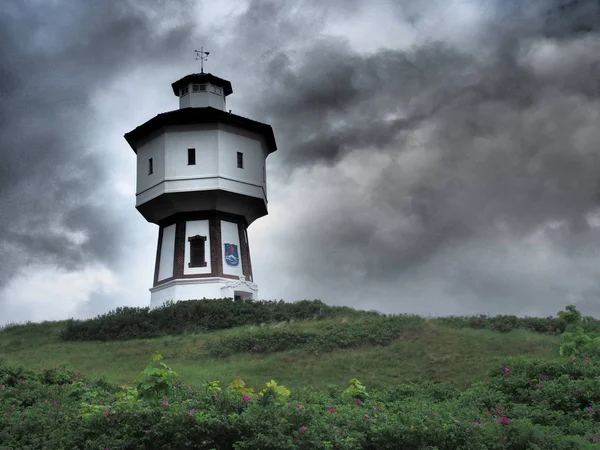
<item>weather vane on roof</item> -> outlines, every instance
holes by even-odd
[[[194,50],[196,54],[196,60],[200,60],[201,62],[201,73],[205,73],[203,71],[203,62],[207,60],[207,58],[210,53],[211,52],[205,52],[203,49],[203,47],[201,47],[201,50]]]

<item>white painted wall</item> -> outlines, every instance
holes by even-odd
[[[150,307],[155,308],[167,301],[180,301],[200,299],[205,298],[209,299],[218,298],[233,298],[236,293],[244,295],[245,298],[258,299],[258,286],[253,283],[237,281],[221,278],[204,278],[202,279],[184,279],[168,281],[164,284],[150,289],[151,293],[151,302]]]
[[[179,97],[179,101],[180,109],[191,107],[213,107],[224,111],[226,107],[226,102],[222,87],[220,94],[215,92],[215,87],[209,83],[205,83],[206,87],[206,91],[193,92],[193,83],[188,84],[188,93]]]
[[[137,194],[162,181],[165,177],[165,135],[161,134],[138,148],[137,155]],[[149,158],[153,158],[153,174],[148,175],[148,162]]]
[[[155,287],[150,289],[151,293],[151,308],[157,307],[168,301],[191,300],[206,298],[210,299],[217,298],[223,298],[221,291],[222,283],[218,282],[218,279],[209,278],[197,280],[175,280],[172,282],[168,282],[164,285]]]
[[[230,126],[221,124],[219,127],[219,172],[222,177],[239,180],[267,189],[264,180],[264,170],[267,154],[263,147],[262,140],[260,136],[249,133],[237,133],[235,128]],[[242,152],[244,161],[243,169],[237,168],[237,152]]]
[[[215,125],[195,126],[196,129],[188,127],[174,127],[166,130],[165,149],[165,175],[166,179],[174,179],[204,176],[217,176],[219,171],[217,151],[218,145],[218,137],[217,130]],[[196,165],[188,165],[188,148],[196,148]]]
[[[206,274],[211,272],[211,260],[210,256],[211,252],[209,231],[209,220],[198,220],[196,221],[187,221],[186,224],[185,250],[184,257],[184,274]],[[189,267],[190,257],[190,243],[187,238],[195,235],[206,236],[205,249],[205,258],[207,263],[207,267],[195,267],[191,268]]]
[[[221,232],[222,246],[221,250],[223,259],[223,273],[229,275],[235,275],[239,276],[243,275],[242,266],[242,251],[239,240],[238,224],[232,222],[221,220]],[[225,257],[225,243],[230,243],[236,245],[238,249],[238,254],[239,258],[238,265],[234,267],[227,264]]]
[[[266,204],[266,181],[264,177],[264,170],[267,153],[260,137],[249,133],[242,135],[234,132],[234,128],[222,125],[217,130],[216,125],[207,125],[173,127],[169,128],[161,135],[138,149],[138,183],[136,207],[164,193],[186,192],[219,189],[263,199]],[[188,165],[187,148],[196,148],[196,165]],[[154,175],[147,176],[148,158],[154,157]],[[244,169],[237,168],[237,151],[244,153]]]
[[[174,276],[174,260],[175,238],[175,231],[176,225],[174,224],[163,229],[162,241],[161,244],[159,266],[158,281]]]

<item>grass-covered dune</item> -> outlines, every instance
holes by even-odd
[[[231,299],[174,303],[158,310],[123,308],[87,321],[50,322],[7,326],[0,330],[0,449],[77,448],[101,449],[188,448],[286,449],[290,448],[379,449],[587,448],[595,448],[599,437],[600,383],[600,355],[599,320],[582,316],[573,306],[549,318],[519,318],[514,316],[425,318],[412,315],[387,315],[328,306],[320,302],[236,302]],[[150,357],[159,353],[163,356],[148,364]]]
[[[291,387],[311,386],[321,388],[331,383],[344,384],[351,378],[360,377],[364,383],[377,388],[408,381],[449,381],[463,387],[483,377],[502,357],[522,355],[545,359],[556,357],[559,339],[555,331],[565,327],[557,318],[522,319],[511,316],[491,318],[483,316],[428,319],[410,315],[385,316],[377,313],[328,306],[318,301],[289,304],[281,302],[235,302],[227,299],[178,303],[149,313],[156,316],[153,324],[146,308],[123,308],[87,321],[45,322],[6,327],[0,331],[0,358],[36,370],[65,364],[94,378],[103,377],[118,383],[130,383],[155,350],[163,355],[187,383],[201,383],[206,380],[229,381],[241,374],[251,384],[262,384],[274,378]],[[150,329],[158,337],[123,340],[123,336],[146,335]],[[144,329],[134,322],[137,316],[147,323]],[[182,334],[165,334],[161,328],[162,322],[168,330]],[[99,336],[102,340],[73,340],[78,336],[88,339]],[[531,332],[533,323],[542,332]],[[243,320],[250,323],[231,328]],[[194,326],[199,323],[221,328]],[[210,319],[211,315],[221,317],[220,321]],[[253,307],[262,313],[249,313]],[[108,340],[111,335],[120,340]],[[229,316],[229,321],[222,320],[223,316]]]

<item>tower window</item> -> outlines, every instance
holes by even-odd
[[[188,94],[189,90],[189,87],[187,86],[181,89],[180,90],[180,96],[184,96],[184,95]]]
[[[188,165],[195,165],[196,163],[196,155],[195,148],[188,148]]]
[[[206,91],[206,85],[204,84],[193,84],[192,87],[192,91],[195,92],[201,92]]]
[[[243,169],[243,153],[241,152],[237,152],[237,168],[239,168]]]
[[[149,175],[153,174],[153,158],[149,158],[148,163],[148,175]]]
[[[212,90],[215,94],[222,95],[222,88],[218,86],[212,86]]]
[[[196,235],[197,236],[188,237],[189,246],[190,250],[190,261],[187,267],[207,267],[205,255],[205,250],[206,236],[202,236]]]

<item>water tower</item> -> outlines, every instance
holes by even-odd
[[[153,285],[151,289],[151,308],[156,307],[169,300],[186,300],[206,298],[232,298],[257,299],[258,287],[253,278],[247,230],[248,226],[257,219],[267,214],[266,158],[277,149],[271,126],[226,111],[226,97],[233,93],[231,82],[202,71],[180,78],[171,85],[174,95],[179,97],[179,109],[159,114],[126,134],[125,138],[137,156],[136,208],[147,221],[157,224],[159,228]]]

